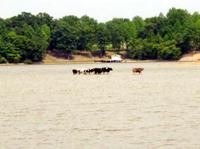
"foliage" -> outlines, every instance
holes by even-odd
[[[46,54],[47,50],[57,51],[65,55],[70,58],[72,53],[76,50],[87,50],[98,53],[101,56],[108,50],[118,49],[117,50],[123,49],[127,50],[127,57],[135,59],[151,59],[174,60],[179,59],[182,54],[192,51],[200,51],[200,14],[197,12],[190,14],[187,10],[171,8],[166,15],[161,14],[154,17],[143,19],[138,16],[134,17],[132,20],[123,18],[115,18],[104,23],[99,23],[94,19],[87,16],[78,17],[74,16],[65,16],[62,18],[56,20],[47,13],[40,13],[36,15],[25,12],[13,17],[5,19],[0,19],[0,63],[8,62],[12,63],[25,62],[25,63],[42,61]]]
[[[87,16],[84,16],[79,19],[80,24],[80,28],[79,33],[80,33],[78,39],[79,37],[78,44],[78,50],[84,50],[88,49],[88,45],[95,44],[96,42],[96,35],[97,21],[92,18],[91,18]]]
[[[4,63],[8,63],[7,62],[6,58],[5,58],[1,56],[0,57],[0,64]]]
[[[52,32],[52,36],[51,47],[53,49],[57,49],[61,51],[61,52],[70,51],[76,50],[78,45],[79,35],[79,26],[80,28],[79,19],[77,17],[73,16],[67,16],[60,19],[61,20],[56,21],[56,25]]]
[[[32,61],[28,59],[29,60],[24,60],[24,64],[32,64],[33,62]]]
[[[111,21],[108,21],[106,24],[110,37],[110,41],[112,44],[113,48],[119,49],[124,47],[127,48],[127,45],[130,40],[134,38],[135,38],[136,34],[136,28],[133,22],[132,23],[129,19],[115,18]]]
[[[99,23],[97,26],[96,39],[97,37],[96,41],[97,39],[97,43],[99,47],[99,49],[105,50],[106,48],[106,46],[109,42],[109,35],[108,30],[105,24],[103,23]]]
[[[138,59],[154,59],[171,60],[175,60],[179,59],[182,53],[180,48],[176,47],[176,41],[160,41],[160,43],[155,43],[147,41],[148,40],[138,39],[140,40],[136,40],[131,43],[130,44],[130,48],[127,53],[127,55],[129,58]]]

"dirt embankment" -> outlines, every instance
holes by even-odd
[[[110,51],[106,52],[106,55],[104,57],[100,58],[97,56],[92,55],[91,52],[86,51],[82,51],[73,55],[71,60],[65,58],[63,57],[53,55],[55,54],[49,53],[48,53],[43,61],[44,64],[60,64],[81,62],[91,62],[103,60],[109,60],[113,54],[117,54],[114,52]],[[185,54],[177,61],[179,62],[196,62],[200,63],[200,52],[190,52],[192,53]],[[123,59],[123,61],[128,62],[134,62],[137,60]],[[123,54],[125,53],[120,53],[122,56],[123,58]]]
[[[200,52],[199,52],[193,51],[195,52],[191,52],[187,54],[184,54],[180,60],[178,61],[183,62],[200,62]]]
[[[72,62],[70,63],[83,62],[91,62],[103,60],[110,60],[110,59],[113,54],[117,54],[114,52],[106,52],[106,55],[100,58],[100,57],[92,55],[91,52],[86,51],[82,51],[77,53],[71,56],[73,57],[70,59],[68,59],[62,56],[56,56],[56,55],[52,53],[48,53],[44,59],[43,62],[45,64],[63,64],[68,63]]]

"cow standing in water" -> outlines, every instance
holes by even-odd
[[[113,69],[109,67],[103,67],[102,70],[103,74],[106,73],[108,74],[110,71],[113,71]]]
[[[80,74],[80,70],[73,69],[72,71],[74,75],[76,74]]]
[[[87,69],[83,68],[81,69],[73,69],[72,71],[74,75],[77,74],[86,74],[87,73]]]
[[[139,74],[145,69],[143,68],[133,68],[132,71],[134,73],[138,73]]]
[[[80,69],[73,69],[72,71],[74,75],[79,74],[89,74],[93,73],[94,74],[100,74],[104,73],[102,74],[107,73],[107,74],[111,71],[113,71],[113,69],[109,67],[104,67],[102,68],[94,68],[90,69],[86,68],[82,69],[84,68]]]

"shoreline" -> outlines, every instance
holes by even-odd
[[[15,66],[34,65],[58,65],[77,64],[98,64],[102,63],[102,64],[121,63],[191,63],[200,64],[200,52],[192,52],[184,55],[178,60],[142,60],[130,59],[126,58],[124,59],[120,62],[109,62],[109,59],[110,61],[112,55],[116,53],[108,51],[105,57],[100,58],[96,56],[92,56],[90,52],[84,52],[86,51],[82,52],[81,52],[78,54],[73,55],[73,59],[71,60],[66,59],[63,57],[58,57],[49,53],[47,54],[41,62],[36,62],[31,64],[21,63],[6,63],[0,64],[0,66]],[[104,61],[106,62],[103,62]]]
[[[69,61],[63,62],[47,63],[41,62],[29,64],[21,63],[12,63],[0,64],[0,66],[22,66],[39,65],[59,65],[76,64],[118,64],[131,63],[129,64],[134,63],[189,63],[200,64],[200,61],[167,61],[151,60],[125,60],[121,62],[103,62],[87,61]]]

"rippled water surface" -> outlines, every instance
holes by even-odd
[[[196,149],[200,148],[200,65],[192,63],[131,63],[127,64],[91,64],[47,65],[15,66],[0,66],[0,148],[3,149],[158,149],[175,148]],[[102,67],[107,66],[113,67],[114,71],[107,75],[72,75],[71,69],[76,68],[85,68]],[[131,71],[132,67],[144,67],[144,72],[140,75],[133,75]]]

